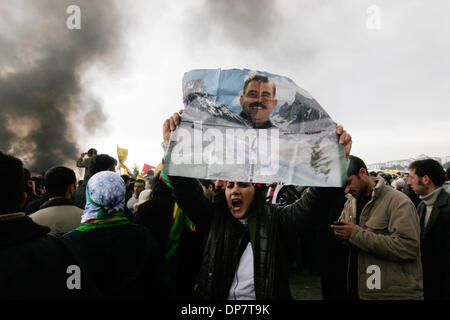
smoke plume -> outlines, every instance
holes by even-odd
[[[40,0],[38,1],[25,1],[3,2],[0,6],[0,14],[3,18],[0,22],[0,110],[0,150],[19,157],[32,172],[39,173],[55,165],[73,165],[79,153],[75,128],[79,127],[89,133],[94,133],[96,128],[101,128],[107,118],[100,103],[82,87],[81,78],[84,71],[95,64],[111,65],[117,59],[120,36],[118,31],[119,24],[113,2],[88,1],[58,1]],[[65,12],[70,5],[77,5],[80,9],[81,29],[69,29],[65,23],[72,13]]]

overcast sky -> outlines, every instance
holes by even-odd
[[[2,149],[8,148],[29,161],[25,149],[32,150],[36,144],[45,152],[59,142],[30,144],[32,133],[52,124],[63,123],[60,139],[74,147],[60,150],[75,161],[78,154],[94,146],[100,152],[116,156],[116,145],[129,150],[127,165],[157,164],[164,155],[160,146],[163,120],[182,107],[181,81],[184,73],[196,68],[245,68],[264,71],[289,77],[314,97],[336,122],[340,123],[353,137],[353,153],[369,163],[414,157],[421,154],[440,157],[450,155],[449,129],[450,125],[450,40],[450,1],[421,1],[417,0],[377,1],[354,0],[330,1],[255,0],[209,1],[205,0],[175,1],[16,1],[4,1],[0,2],[1,21],[0,28],[0,120],[8,124],[0,132]],[[35,118],[50,117],[43,106],[42,111],[14,113],[22,107],[19,97],[40,90],[49,91],[53,87],[51,104],[46,97],[43,105],[55,105],[53,113],[61,113],[59,118],[45,123]],[[68,30],[66,7],[75,3],[81,8],[81,30]],[[46,85],[22,85],[36,74]],[[39,138],[58,133],[44,131]],[[54,76],[47,79],[47,69],[51,69]],[[59,91],[62,82],[66,85]],[[58,92],[65,92],[60,98]]]

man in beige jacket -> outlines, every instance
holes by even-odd
[[[93,148],[90,148],[87,153],[82,153],[76,163],[77,167],[81,168],[85,168],[83,180],[86,181],[89,177],[89,173],[90,163],[93,157],[95,157],[97,154],[97,150]],[[88,156],[86,159],[85,156],[88,155]]]
[[[345,205],[339,220],[341,225],[332,225],[336,237],[351,246],[347,278],[349,294],[356,299],[423,299],[423,286],[420,247],[420,228],[418,214],[413,204],[405,194],[387,186],[382,178],[371,178],[363,161],[357,157],[351,156],[347,174],[348,179],[345,190],[348,199]]]

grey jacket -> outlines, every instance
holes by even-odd
[[[362,210],[359,223],[354,229],[349,239],[349,244],[358,251],[358,291],[360,299],[423,299],[423,281],[420,248],[420,231],[419,218],[415,207],[408,197],[403,193],[386,186],[383,179],[375,178],[376,185],[372,193],[371,199]],[[356,212],[356,199],[347,194],[348,199],[342,212],[340,219],[355,222]],[[374,288],[370,284],[374,279],[376,272],[373,266],[379,267],[380,281],[380,288]]]

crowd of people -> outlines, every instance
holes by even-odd
[[[408,173],[398,173],[392,178],[381,172],[369,172],[361,159],[350,155],[345,191],[338,188],[313,188],[274,184],[266,185],[227,181],[213,181],[167,176],[161,164],[147,190],[143,181],[135,181],[114,172],[116,160],[108,155],[94,155],[83,183],[77,184],[74,171],[64,166],[49,168],[43,178],[31,177],[18,158],[1,153],[1,173],[9,183],[2,186],[3,207],[0,217],[1,241],[1,295],[11,298],[45,297],[56,298],[111,298],[119,296],[131,298],[272,299],[290,299],[289,268],[293,261],[301,264],[302,260],[315,259],[314,271],[321,275],[323,299],[449,299],[449,217],[448,175],[435,160],[427,159],[413,162]],[[376,290],[366,287],[367,267],[377,265],[381,271],[381,282]],[[80,268],[80,289],[69,289],[67,268],[74,265]],[[315,243],[310,250],[305,249],[308,242]],[[299,256],[298,246],[304,249]]]
[[[236,181],[212,181],[167,175],[162,161],[149,184],[115,173],[117,160],[94,149],[80,155],[77,165],[86,169],[82,182],[77,182],[74,171],[64,166],[50,167],[42,177],[32,177],[19,158],[0,152],[1,195],[0,214],[0,297],[9,299],[38,298],[212,299],[217,300],[291,299],[289,272],[293,261],[314,259],[316,271],[321,275],[323,299],[404,299],[450,299],[450,218],[449,175],[437,161],[430,159],[418,160],[411,163],[408,172],[391,177],[382,173],[369,172],[363,160],[350,154],[352,139],[340,125],[336,131],[348,161],[347,182],[343,188],[273,185]],[[163,123],[163,147],[167,148],[170,135],[180,123],[180,114],[176,113]],[[258,90],[272,90],[250,82],[250,87],[258,97]],[[304,248],[299,259],[298,246]]]

